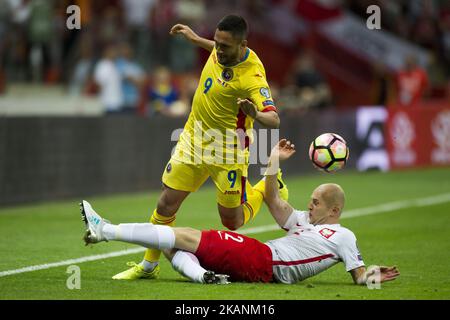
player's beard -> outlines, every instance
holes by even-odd
[[[239,50],[233,55],[217,54],[217,56],[219,63],[225,66],[231,66],[235,65],[240,62],[240,57]]]
[[[219,55],[219,53],[217,56],[219,63],[223,65],[227,65],[228,63],[228,61],[227,56],[223,55]]]

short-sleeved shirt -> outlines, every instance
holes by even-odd
[[[365,265],[356,243],[356,238],[353,232],[339,224],[328,224],[314,225],[309,222],[309,213],[305,211],[294,211],[282,228],[287,231],[287,235],[281,238],[265,242],[272,249],[273,263],[273,271],[275,280],[284,283],[294,283],[315,275],[323,271],[340,262],[344,263],[346,272]]]
[[[173,156],[177,160],[186,163],[201,163],[205,162],[219,166],[230,160],[238,157],[246,159],[248,155],[248,146],[252,141],[252,131],[254,119],[244,114],[237,104],[237,98],[248,98],[254,103],[259,111],[266,112],[276,110],[266,78],[264,66],[254,51],[248,48],[241,62],[233,66],[229,67],[219,64],[217,57],[216,50],[213,49],[203,69],[192,103],[192,109]],[[214,152],[204,152],[206,148],[211,148],[212,144],[215,148]],[[242,135],[237,134],[240,132],[247,133]],[[214,145],[211,141],[216,141]]]
[[[123,94],[121,88],[121,84],[122,78],[113,61],[105,59],[102,59],[96,64],[94,72],[94,78],[97,83],[100,87],[100,98],[102,103],[106,109],[106,111],[115,111],[119,110],[123,103]]]

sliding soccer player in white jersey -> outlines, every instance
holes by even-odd
[[[81,206],[82,215],[87,229],[84,239],[87,244],[113,240],[133,243],[149,248],[163,249],[175,269],[195,282],[206,283],[225,283],[227,274],[232,281],[261,282],[277,282],[292,284],[318,274],[339,262],[343,262],[347,271],[351,273],[353,280],[356,284],[364,284],[376,273],[377,277],[376,281],[383,282],[393,280],[400,275],[396,267],[376,266],[367,270],[356,244],[356,238],[352,231],[341,226],[339,221],[345,202],[345,194],[338,184],[322,184],[313,191],[307,211],[297,211],[279,196],[277,177],[278,163],[291,157],[295,152],[294,145],[284,139],[276,145],[272,151],[266,176],[264,200],[276,222],[287,232],[286,236],[263,243],[235,232],[214,230],[202,231],[190,228],[175,228],[147,223],[113,225],[99,216],[85,200]]]

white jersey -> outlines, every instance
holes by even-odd
[[[365,265],[357,247],[356,238],[353,232],[339,224],[328,224],[314,225],[309,223],[309,213],[305,211],[296,211],[295,209],[283,227],[289,233],[284,237],[266,242],[272,252],[274,277],[276,281],[289,284],[295,283],[317,274],[327,269],[341,261],[345,264],[346,272]]]
[[[105,59],[101,59],[97,64],[94,71],[94,76],[95,80],[100,87],[100,98],[103,105],[107,111],[118,111],[123,103],[123,96],[121,84],[122,78],[113,61]]]

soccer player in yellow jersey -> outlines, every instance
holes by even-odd
[[[278,128],[280,123],[267,81],[264,66],[256,54],[248,47],[246,38],[248,30],[246,21],[240,16],[228,15],[218,23],[213,41],[200,37],[186,25],[176,24],[170,31],[170,35],[181,35],[193,43],[211,52],[201,74],[199,84],[193,99],[191,112],[173,154],[166,167],[162,177],[163,187],[157,206],[149,220],[154,224],[174,226],[176,212],[190,192],[195,192],[210,176],[216,186],[218,209],[223,226],[234,231],[255,217],[263,202],[264,180],[253,187],[247,182],[247,171],[249,156],[248,148],[253,138],[251,130],[255,120],[267,128]],[[159,260],[161,252],[154,249],[148,249],[141,264],[129,263],[131,268],[114,276],[113,279],[157,278],[159,274]],[[281,180],[281,173],[279,174],[280,196],[287,198],[287,188]]]

